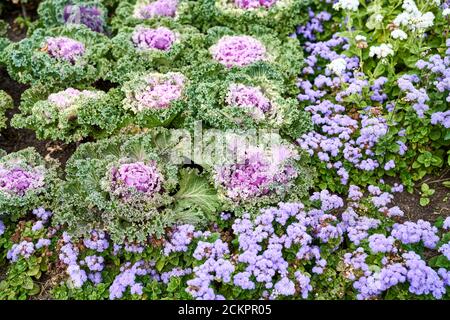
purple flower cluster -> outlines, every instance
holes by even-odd
[[[91,255],[85,257],[84,262],[89,269],[89,270],[93,271],[97,271],[99,272],[103,270],[104,266],[104,258],[101,256]]]
[[[162,185],[162,177],[158,169],[155,161],[152,161],[147,164],[140,162],[121,164],[118,168],[114,167],[111,170],[111,175],[112,179],[111,184],[112,192],[117,195],[123,198],[126,198],[130,196],[132,192],[136,192],[145,194],[151,197],[156,193],[160,192]]]
[[[194,239],[202,237],[208,237],[211,233],[208,231],[195,231],[194,226],[187,224],[177,226],[171,231],[167,235],[167,239],[164,243],[164,247],[163,251],[165,256],[167,256],[172,253],[179,252],[186,252],[189,246]]]
[[[248,9],[265,8],[269,8],[273,6],[278,0],[234,0],[234,5],[239,8],[242,9]]]
[[[441,227],[445,230],[449,230],[450,228],[450,217],[448,217],[444,220],[443,227]]]
[[[226,103],[231,106],[250,109],[251,113],[255,115],[255,117],[260,118],[264,118],[264,113],[268,112],[271,108],[271,104],[270,100],[266,97],[259,87],[248,86],[241,84],[234,84],[230,86],[229,91],[226,98]]]
[[[301,36],[308,41],[312,41],[316,40],[316,33],[322,33],[324,30],[323,22],[330,21],[331,17],[332,17],[330,13],[325,11],[316,14],[308,7],[309,21],[304,25],[298,26],[296,29],[296,34]]]
[[[160,277],[162,282],[165,284],[168,284],[173,277],[182,277],[188,275],[189,275],[192,273],[192,269],[190,268],[183,269],[179,267],[177,267],[167,272],[163,272]]]
[[[171,30],[165,27],[159,27],[155,29],[139,26],[138,26],[132,35],[132,41],[137,48],[144,50],[152,50],[169,51],[172,47],[174,43],[177,39],[177,35]]]
[[[124,249],[126,252],[133,253],[141,253],[144,251],[145,247],[136,243],[133,243],[125,242]]]
[[[2,220],[0,220],[0,236],[3,235],[6,229],[6,228]]]
[[[439,240],[439,238],[437,235],[438,229],[430,224],[430,222],[425,221],[421,219],[416,222],[407,221],[402,224],[394,223],[391,235],[400,241],[404,244],[413,244],[418,243],[422,241],[425,247],[432,249],[434,248]]]
[[[440,250],[437,250],[441,253],[450,261],[450,243],[448,243],[443,245],[438,249]]]
[[[135,10],[134,15],[137,19],[149,19],[157,17],[175,17],[178,4],[179,0],[157,0],[147,4],[137,6]]]
[[[359,216],[351,206],[343,212],[342,217],[342,221],[340,224],[341,228],[346,231],[348,237],[350,241],[356,245],[360,245],[361,241],[367,238],[369,230],[377,228],[381,223],[381,221],[377,219],[364,216]]]
[[[25,169],[20,167],[16,167],[8,168],[0,164],[0,193],[5,193],[3,194],[10,195],[23,196],[30,190],[36,190],[45,186],[44,178],[45,179],[43,172],[42,172],[36,168],[34,169]]]
[[[447,129],[449,129],[450,127],[450,110],[443,112],[437,112],[432,114],[431,117],[431,124],[435,125],[439,124],[443,126]]]
[[[266,48],[260,41],[250,36],[244,35],[242,36],[224,36],[214,45],[210,49],[213,59],[217,61],[228,68],[235,67],[243,67],[258,61],[266,60],[267,58]]]
[[[395,246],[395,240],[396,239],[391,236],[387,237],[383,234],[374,234],[370,236],[369,236],[368,240],[369,242],[369,246],[373,254],[380,253],[395,252],[398,250]]]
[[[298,175],[296,168],[292,165],[290,160],[297,159],[298,155],[292,150],[280,145],[272,147],[268,155],[262,148],[256,147],[251,147],[245,150],[240,156],[236,163],[220,165],[215,168],[215,178],[216,184],[224,188],[227,197],[235,201],[246,200],[272,194],[286,191],[291,185]]]
[[[371,273],[365,259],[369,256],[364,252],[364,248],[358,247],[355,251],[346,253],[343,255],[345,267],[344,276],[351,280],[355,280],[359,276],[369,276]]]
[[[21,257],[28,259],[35,251],[34,244],[31,242],[25,240],[17,244],[14,244],[11,249],[7,252],[7,256],[6,256],[10,261],[15,262]]]
[[[42,207],[37,208],[32,210],[32,214],[36,216],[38,218],[44,222],[47,222],[53,214],[51,211],[44,210],[46,209]]]
[[[63,60],[73,64],[81,57],[82,57],[85,52],[85,48],[84,44],[80,42],[64,36],[58,37],[51,37],[46,40],[45,44],[46,50],[49,55],[54,58]]]
[[[122,298],[127,289],[130,288],[130,293],[136,295],[143,295],[143,285],[137,281],[137,276],[155,275],[154,271],[152,268],[154,264],[152,263],[146,263],[143,261],[139,261],[132,265],[130,262],[125,263],[120,269],[121,273],[116,276],[112,284],[109,289],[110,295],[110,300],[118,299]]]
[[[86,238],[83,239],[83,244],[88,248],[92,250],[94,250],[101,253],[107,249],[108,249],[109,245],[109,241],[108,241],[106,233],[103,231],[92,230],[90,234],[90,237]]]
[[[420,256],[415,253],[411,251],[402,255],[405,260],[405,265],[408,270],[406,277],[410,284],[409,291],[414,294],[420,295],[427,294],[431,294],[437,299],[441,299],[446,290],[443,282],[436,271],[426,265],[425,261],[422,260]]]
[[[231,283],[232,275],[235,270],[234,266],[230,261],[225,259],[225,255],[229,254],[228,244],[219,239],[213,243],[199,242],[199,246],[195,249],[194,257],[198,260],[204,260],[201,265],[194,267],[193,272],[193,279],[187,281],[187,286],[186,291],[198,300],[224,300],[223,296],[215,294],[213,289],[210,286],[213,281],[221,281],[224,283]]]
[[[92,30],[98,32],[104,32],[104,21],[102,13],[100,9],[96,7],[92,6],[69,5],[65,5],[63,13],[63,18],[65,23],[82,24],[86,26]]]
[[[234,284],[245,290],[255,289],[256,283],[263,283],[268,290],[273,289],[270,298],[275,298],[279,295],[292,295],[299,291],[304,299],[312,289],[309,283],[309,278],[302,272],[298,271],[295,275],[296,283],[289,279],[288,263],[284,255],[285,250],[295,250],[297,259],[306,264],[315,259],[312,270],[313,273],[321,274],[328,263],[321,257],[319,247],[313,242],[326,243],[332,239],[339,240],[342,236],[342,231],[336,222],[336,218],[320,210],[313,209],[309,211],[304,211],[304,206],[300,203],[280,203],[278,208],[268,208],[261,210],[260,215],[253,220],[246,214],[241,218],[236,219],[233,225],[233,230],[239,241],[239,254],[233,259],[245,266],[245,269],[234,276]],[[277,224],[281,225],[285,231],[284,233],[276,232]]]
[[[416,89],[415,86],[416,83],[420,82],[420,78],[416,75],[404,75],[397,80],[398,88],[399,86],[400,90],[406,93],[405,101],[412,104],[412,108],[416,111],[418,118],[424,118],[425,114],[429,109],[429,105],[427,103],[430,99],[425,89],[425,88]]]
[[[68,234],[64,232],[63,239],[64,245],[60,248],[59,259],[61,261],[68,266],[66,271],[70,278],[72,285],[76,288],[80,288],[88,279],[86,271],[82,270],[78,263],[79,249],[71,242],[72,240]]]
[[[297,84],[301,91],[297,98],[305,104],[305,110],[312,114],[312,120],[316,127],[314,131],[304,134],[298,141],[299,145],[312,156],[316,156],[328,170],[334,169],[344,185],[348,183],[351,169],[357,169],[365,171],[373,171],[382,165],[375,157],[375,148],[382,138],[386,136],[389,129],[385,119],[380,113],[378,104],[382,104],[387,100],[387,96],[383,91],[388,79],[384,77],[374,79],[370,84],[365,75],[360,72],[360,62],[358,56],[349,57],[338,52],[347,49],[349,45],[346,39],[334,34],[330,40],[316,42],[306,41],[305,50],[308,54],[305,60],[306,65],[302,71],[303,77],[299,79]],[[363,111],[347,110],[346,106],[359,102],[367,93],[374,105],[365,107]],[[395,161],[389,160],[384,165],[387,171],[395,168]],[[399,153],[403,154],[407,149],[403,142],[399,141],[400,148]],[[301,26],[301,32],[306,32],[308,26]],[[311,37],[312,33],[306,33],[307,37]]]

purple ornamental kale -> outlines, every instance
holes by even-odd
[[[69,108],[80,98],[94,98],[98,96],[99,92],[88,90],[83,90],[81,91],[77,89],[71,88],[64,89],[65,90],[50,94],[47,99],[50,103],[56,106],[61,111]]]
[[[136,90],[127,93],[127,98],[129,101],[131,109],[135,112],[139,112],[148,109],[165,109],[170,107],[171,103],[182,98],[183,92],[185,87],[186,79],[181,73],[168,73],[163,75],[159,74],[151,74],[147,76],[144,76],[145,86],[140,87]]]
[[[150,3],[150,4],[138,6],[135,10],[134,16],[139,19],[149,19],[157,17],[175,17],[178,4],[179,0],[157,0]]]
[[[64,36],[58,37],[51,37],[47,39],[45,44],[46,48],[46,52],[53,58],[60,59],[73,64],[76,63],[79,58],[82,57],[85,52],[85,48],[84,44],[80,42]]]
[[[35,169],[27,170],[19,167],[15,167],[8,169],[0,165],[0,193],[10,194],[8,195],[24,196],[28,190],[35,190],[44,187],[44,174]]]
[[[118,168],[114,167],[111,169],[112,177],[111,185],[112,187],[113,193],[125,198],[131,195],[132,190],[133,191],[150,196],[150,197],[161,191],[163,179],[156,165],[156,161],[152,161],[147,164],[140,162],[121,164]]]
[[[287,159],[297,159],[296,153],[283,146],[273,147],[272,153],[273,157],[268,156],[265,151],[258,147],[250,148],[244,152],[240,160],[233,164],[226,164],[215,168],[215,176],[216,184],[222,186],[225,190],[227,197],[235,201],[245,200],[266,195],[272,194],[275,188],[288,188],[290,184],[297,178],[298,174],[295,168],[291,164],[287,163]]]
[[[90,29],[96,32],[104,32],[104,22],[101,10],[98,8],[93,6],[89,7],[87,6],[71,5],[67,5],[64,7],[63,18],[65,23],[82,24],[86,26]]]
[[[214,45],[210,49],[213,59],[217,61],[228,68],[235,67],[243,67],[258,61],[267,60],[266,48],[260,41],[250,36],[244,35],[242,36],[224,36]]]
[[[257,118],[263,118],[265,113],[271,109],[271,104],[270,100],[266,98],[264,94],[259,87],[248,86],[241,84],[232,84],[229,89],[226,99],[227,104],[234,107],[247,108]]]
[[[164,27],[159,27],[155,29],[138,26],[132,35],[132,41],[137,48],[144,50],[152,50],[169,51],[172,47],[177,38],[176,34],[168,28]]]

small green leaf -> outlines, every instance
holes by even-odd
[[[164,269],[165,264],[165,260],[159,260],[156,265],[156,269],[159,271],[162,271],[163,267]]]
[[[420,201],[419,202],[421,206],[426,206],[430,203],[430,199],[428,198],[420,198]]]

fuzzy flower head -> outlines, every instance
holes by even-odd
[[[184,75],[180,73],[175,73],[171,72],[166,74],[153,73],[140,77],[136,80],[132,80],[124,85],[124,90],[126,94],[124,105],[135,113],[150,109],[165,109],[169,108],[172,102],[179,100],[182,98],[186,83],[186,79]]]
[[[47,100],[52,104],[56,106],[60,110],[65,110],[69,108],[76,102],[80,99],[85,98],[97,98],[101,92],[99,91],[83,90],[81,91],[73,88],[69,88],[62,91],[56,93],[50,94]]]
[[[209,49],[214,59],[228,68],[235,67],[243,67],[258,61],[266,60],[267,58],[266,48],[260,41],[250,36],[243,35],[241,36],[225,36],[220,39],[217,44],[214,45]]]
[[[391,37],[394,39],[402,40],[406,40],[408,37],[408,36],[403,30],[399,29],[396,29],[391,32]]]
[[[156,165],[156,162],[153,161],[147,164],[142,162],[126,163],[111,169],[111,177],[112,179],[111,184],[113,192],[124,198],[128,197],[132,192],[136,192],[150,196],[161,191],[162,185],[162,177]]]
[[[394,53],[393,48],[391,44],[382,44],[379,46],[372,46],[370,49],[369,56],[372,57],[376,57],[380,59],[382,59],[387,57],[390,55],[394,55]]]
[[[86,26],[90,29],[96,32],[104,32],[104,21],[102,11],[98,8],[94,6],[65,5],[63,15],[64,22],[67,23],[82,24]]]
[[[341,10],[350,11],[357,11],[359,6],[359,0],[339,0],[333,5],[333,9],[338,10],[343,9]]]
[[[154,29],[140,26],[136,28],[136,29],[132,35],[132,41],[137,48],[144,50],[150,50],[169,51],[172,47],[174,43],[177,39],[177,35],[171,30],[165,27],[159,27]]]
[[[231,106],[235,107],[244,108],[250,109],[254,115],[261,119],[267,111],[268,112],[271,108],[271,102],[266,97],[260,88],[241,84],[232,84],[229,89],[226,99],[226,103]]]
[[[276,4],[278,0],[234,0],[234,5],[239,8],[242,9],[248,9],[269,8]]]
[[[142,3],[142,1],[137,3],[134,12],[134,17],[138,19],[151,19],[157,17],[175,17],[178,4],[179,0],[157,0],[149,3],[146,1]]]
[[[216,184],[224,188],[226,196],[235,201],[247,200],[275,193],[281,193],[289,188],[298,175],[297,170],[289,160],[298,158],[297,153],[285,146],[274,146],[268,150],[258,147],[251,147],[238,151],[236,163],[220,165],[215,168],[215,180]]]
[[[327,65],[327,69],[328,69],[332,72],[338,76],[342,75],[342,73],[346,70],[347,64],[346,60],[342,58],[338,58],[332,61]]]
[[[20,166],[16,166],[6,167],[0,163],[0,193],[8,195],[23,196],[30,190],[35,190],[44,187],[44,175],[42,171],[38,168],[25,168]]]
[[[47,39],[42,50],[48,53],[52,57],[56,59],[60,59],[71,63],[75,63],[85,52],[85,48],[84,44],[80,42],[64,36],[58,37],[51,37]]]

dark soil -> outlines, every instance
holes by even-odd
[[[394,194],[394,199],[393,204],[398,206],[406,213],[402,220],[416,221],[421,219],[433,222],[440,217],[445,217],[450,216],[450,190],[441,184],[442,180],[450,180],[450,173],[448,172],[445,174],[437,177],[433,176],[426,177],[421,183],[417,183],[417,186],[412,194],[405,191],[401,193]],[[420,192],[420,184],[425,181],[436,192],[430,198],[430,203],[426,206],[421,206],[419,203],[421,197]]]

